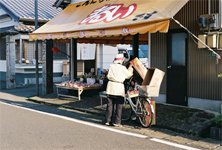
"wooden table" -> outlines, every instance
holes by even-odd
[[[58,96],[73,98],[78,98],[78,100],[81,100],[81,95],[84,90],[97,90],[102,89],[102,85],[100,86],[96,86],[82,87],[77,87],[79,88],[75,87],[71,87],[63,86],[57,84],[56,86],[57,90],[57,96],[60,97]],[[78,96],[74,96],[65,94],[59,93],[59,89],[75,90],[78,92]]]

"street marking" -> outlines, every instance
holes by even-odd
[[[44,112],[37,110],[36,110],[29,108],[24,107],[11,104],[5,103],[0,101],[0,103],[6,105],[18,108],[27,110],[38,113],[59,118],[70,121],[86,125],[102,129],[118,133],[122,134],[136,137],[141,138],[147,138],[147,136],[135,133],[128,132],[119,130],[114,128],[108,127],[104,125],[100,125],[84,121],[78,120],[73,118],[65,117],[67,116],[62,116],[54,114]]]
[[[160,139],[154,138],[153,138],[149,140],[153,141],[164,144],[176,147],[188,150],[199,150],[201,149],[194,148],[187,146],[179,144],[178,144],[171,142],[165,141]]]

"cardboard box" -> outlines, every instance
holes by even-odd
[[[130,63],[133,67],[138,73],[144,81],[147,72],[147,68],[143,65],[141,61],[136,57],[135,59],[134,57],[134,59],[130,61]]]
[[[154,114],[152,116],[152,120],[151,125],[156,125],[156,104],[154,99],[151,99],[151,105],[153,106],[154,110]]]
[[[159,92],[162,81],[165,74],[164,72],[156,68],[152,68],[148,69],[148,70],[144,79],[141,86],[142,92],[140,89],[141,94],[143,94],[149,97],[157,97],[159,96]]]

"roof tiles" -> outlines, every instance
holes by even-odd
[[[18,20],[34,20],[35,16],[35,0],[0,0],[0,3],[3,5],[16,16],[20,19]],[[56,0],[38,0],[38,13],[39,21],[47,21],[51,19],[58,14],[61,10],[62,9],[53,7],[53,3],[54,4]]]
[[[17,31],[24,32],[31,32],[35,30],[35,26],[31,25],[30,25],[18,24],[20,25],[17,25],[13,28]]]

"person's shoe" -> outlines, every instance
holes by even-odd
[[[110,126],[110,123],[108,122],[105,123],[106,126]]]
[[[122,125],[120,124],[115,124],[114,122],[113,126],[118,127],[122,127]]]

